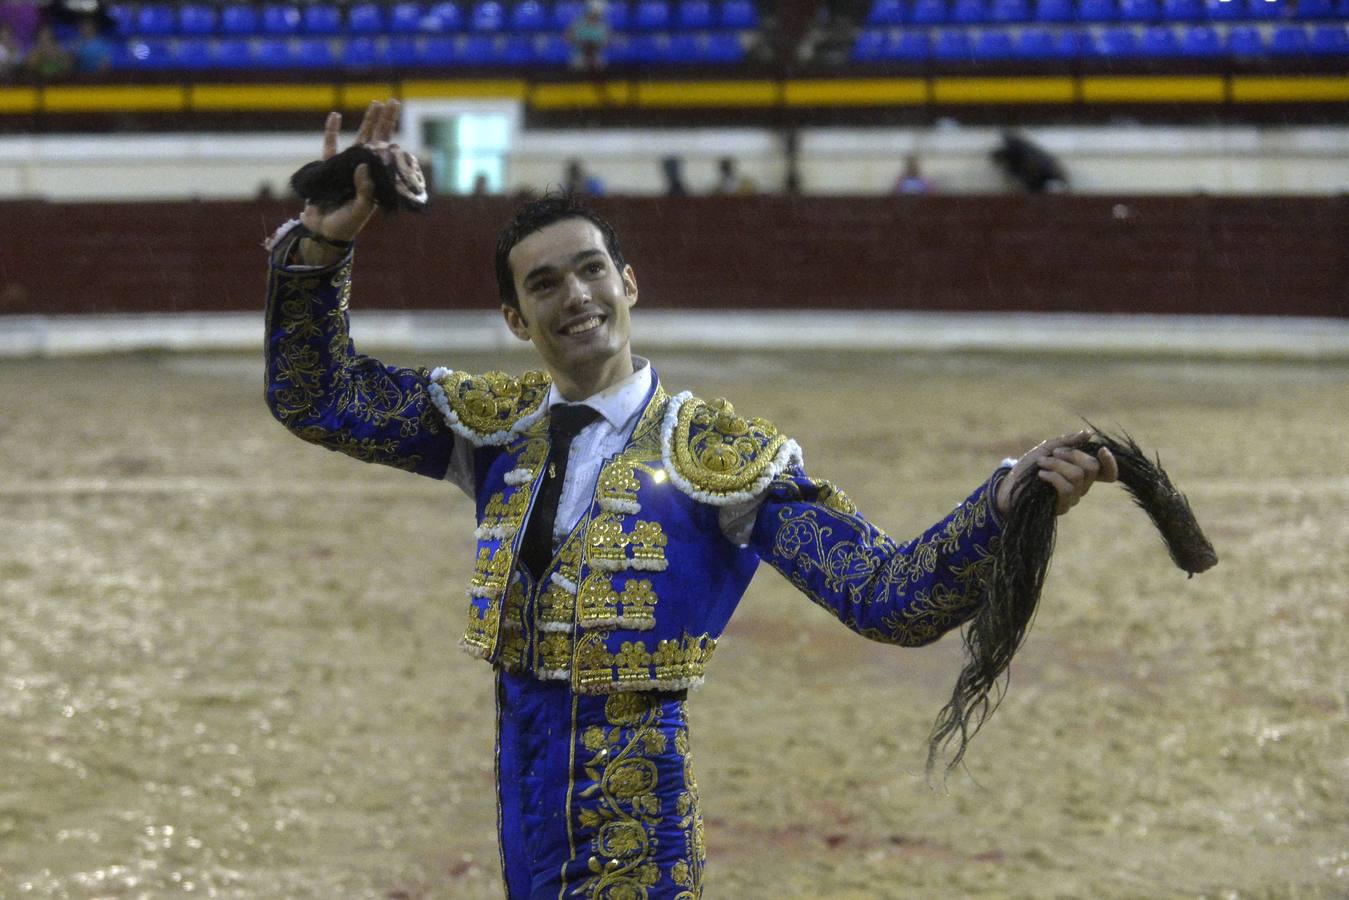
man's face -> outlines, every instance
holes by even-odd
[[[511,249],[508,259],[521,309],[502,308],[508,325],[517,336],[533,343],[554,375],[573,383],[594,385],[609,373],[620,372],[619,378],[630,372],[630,309],[637,301],[637,289],[631,266],[619,272],[609,255],[599,229],[586,219],[563,219],[530,234]]]

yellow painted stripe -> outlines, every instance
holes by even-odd
[[[793,80],[785,83],[784,100],[788,106],[865,106],[922,104],[928,99],[925,80],[917,78],[890,79]]]
[[[191,85],[189,103],[194,110],[330,110],[336,107],[336,92],[334,85],[278,84],[234,85]]]
[[[530,92],[529,99],[531,107],[542,110],[589,108],[630,104],[632,100],[631,83],[623,81],[607,81],[598,85],[590,83],[550,84],[535,85]]]
[[[778,83],[769,81],[701,81],[697,82],[650,82],[637,84],[637,101],[640,106],[657,107],[773,106],[779,101]]]
[[[523,100],[526,94],[526,83],[522,80],[411,80],[403,82],[401,93],[402,99],[455,99],[459,98],[482,99],[500,99]]]
[[[1075,99],[1074,80],[1070,77],[1026,77],[1022,78],[938,78],[933,85],[934,100],[939,103],[965,104],[1044,103],[1069,103]]]
[[[391,83],[358,83],[342,85],[338,87],[339,108],[346,110],[354,110],[366,108],[372,101],[384,101],[396,96],[395,86]]]
[[[1232,82],[1232,99],[1237,102],[1324,102],[1349,101],[1349,76],[1329,76],[1325,77],[1233,77]]]
[[[1082,95],[1085,102],[1133,102],[1142,103],[1165,102],[1201,102],[1205,103],[1222,102],[1224,98],[1224,85],[1222,76],[1179,77],[1082,77]]]
[[[83,87],[65,86],[48,87],[43,90],[42,103],[44,110],[54,112],[145,111],[179,111],[185,109],[184,92],[180,86],[169,85],[165,86],[94,86]]]
[[[7,113],[25,113],[35,111],[37,107],[38,91],[34,88],[16,88],[0,87],[0,112]]]

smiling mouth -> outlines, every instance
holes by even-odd
[[[563,334],[569,336],[574,336],[587,333],[599,327],[604,321],[603,317],[599,316],[591,316],[587,318],[570,324],[562,329]]]

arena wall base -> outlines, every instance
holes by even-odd
[[[1021,313],[951,313],[820,311],[689,312],[669,310],[638,310],[634,346],[639,353],[662,348],[753,351],[791,349],[924,352],[1047,353],[1097,353],[1118,356],[1349,361],[1349,320],[1299,317]],[[62,357],[134,352],[262,352],[263,324],[259,313],[182,313],[42,316],[0,316],[0,358]],[[447,351],[489,352],[523,349],[523,345],[507,331],[496,311],[450,312],[357,312],[352,315],[352,336],[360,348],[404,349],[439,358]]]

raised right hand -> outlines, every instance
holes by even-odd
[[[336,241],[352,241],[370,219],[376,207],[373,181],[366,164],[361,164],[354,171],[355,198],[340,207],[326,212],[315,205],[307,203],[300,217],[301,223],[314,234]],[[353,144],[390,141],[396,127],[401,105],[395,98],[385,103],[374,101],[367,108]],[[336,261],[343,254],[334,247],[306,239],[301,242],[300,255],[307,265],[325,265]],[[336,155],[342,118],[339,112],[329,112],[325,124],[321,157],[326,160]]]

